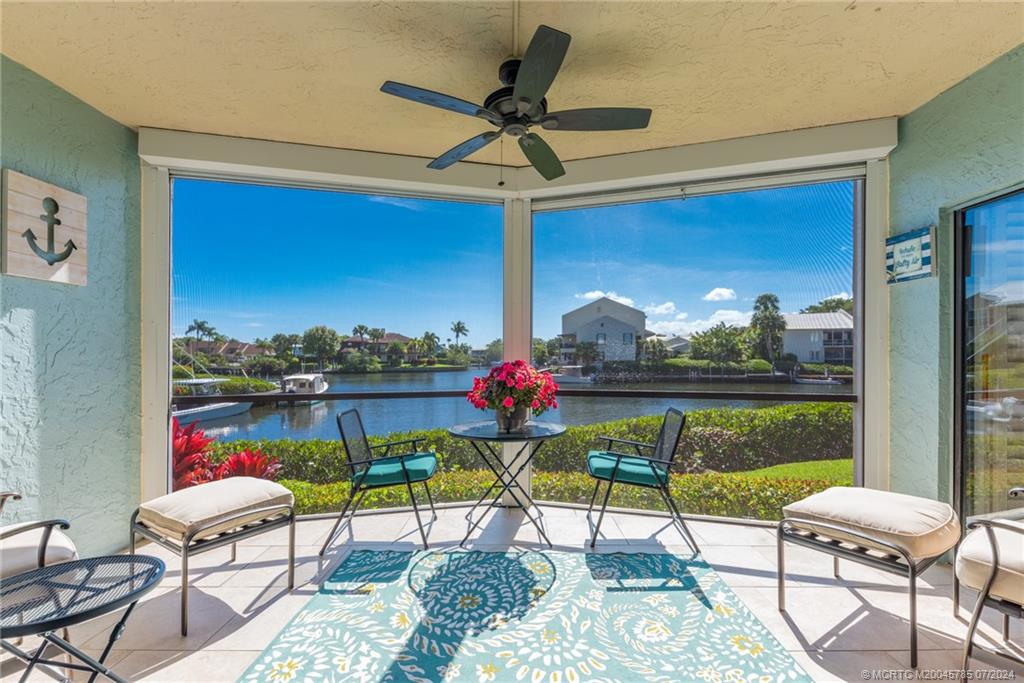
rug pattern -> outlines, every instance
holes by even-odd
[[[812,680],[702,559],[664,554],[588,554],[551,551],[469,552],[387,552],[354,551],[239,680],[246,681],[410,681],[417,683],[441,681],[563,683],[590,681],[677,681],[782,683]]]

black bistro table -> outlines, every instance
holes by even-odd
[[[164,574],[165,566],[161,559],[145,555],[119,555],[88,558],[61,563],[32,570],[4,579],[0,587],[0,645],[7,651],[26,662],[27,666],[20,680],[27,680],[33,668],[39,666],[49,675],[60,680],[68,680],[50,667],[92,672],[90,683],[99,675],[119,683],[126,681],[103,664],[114,644],[124,632],[125,623],[140,598],[154,588]],[[107,644],[97,661],[55,633],[60,630],[113,612],[123,607],[127,608],[110,633]],[[33,653],[25,652],[8,640],[39,634],[43,641]],[[53,645],[82,663],[74,663],[43,659],[42,655],[49,645]]]
[[[510,494],[547,544],[552,545],[538,520],[543,513],[516,479],[523,472],[543,446],[545,441],[562,435],[567,428],[561,424],[528,420],[522,432],[506,432],[498,429],[496,421],[490,420],[453,426],[448,431],[451,436],[470,441],[477,453],[495,476],[495,480],[476,503],[470,509],[465,518],[472,524],[459,546],[463,546],[486,515],[486,511],[474,520],[473,516],[478,507],[484,504],[490,494],[497,488],[498,494],[486,504],[487,508],[505,506],[500,502],[506,491]],[[513,458],[506,464],[499,447],[507,443],[522,443]],[[531,504],[537,509],[537,519],[528,511]]]

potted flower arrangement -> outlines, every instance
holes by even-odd
[[[494,410],[499,430],[508,433],[522,431],[530,415],[539,415],[549,408],[557,408],[558,404],[555,398],[558,386],[549,373],[540,372],[522,359],[503,363],[491,369],[487,376],[474,378],[473,389],[467,394],[467,400],[477,408]]]

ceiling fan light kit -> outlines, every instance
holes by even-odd
[[[642,129],[648,127],[651,109],[618,107],[577,109],[549,113],[546,95],[564,61],[571,39],[569,34],[541,24],[534,34],[522,59],[508,59],[499,66],[498,75],[502,86],[486,97],[482,106],[448,95],[392,81],[385,82],[381,88],[382,92],[439,108],[483,119],[500,130],[484,132],[457,145],[429,163],[430,169],[444,169],[476,152],[505,134],[516,139],[526,158],[542,177],[550,181],[565,174],[564,167],[551,147],[538,135],[530,130],[534,125],[548,131],[605,131]]]

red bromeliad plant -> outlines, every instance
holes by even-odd
[[[237,476],[245,476],[274,480],[282,466],[278,460],[264,454],[260,450],[251,451],[246,449],[238,453],[232,454],[216,469],[214,475],[217,480]]]
[[[172,453],[173,457],[173,491],[213,481],[238,476],[247,476],[274,480],[282,466],[276,458],[271,458],[258,450],[252,451],[247,449],[239,453],[231,454],[221,465],[214,465],[209,458],[209,446],[215,439],[206,436],[195,422],[183,428],[175,417],[173,423]]]
[[[493,368],[485,378],[475,377],[473,388],[467,395],[467,400],[479,409],[490,409],[510,414],[518,408],[526,407],[535,415],[539,415],[549,408],[557,408],[558,404],[555,399],[558,387],[549,373],[539,371],[522,359],[504,363]]]
[[[177,490],[213,480],[208,452],[209,446],[214,440],[205,436],[204,432],[198,429],[198,423],[193,423],[183,428],[177,418],[173,418],[172,454],[173,458],[173,490]]]

